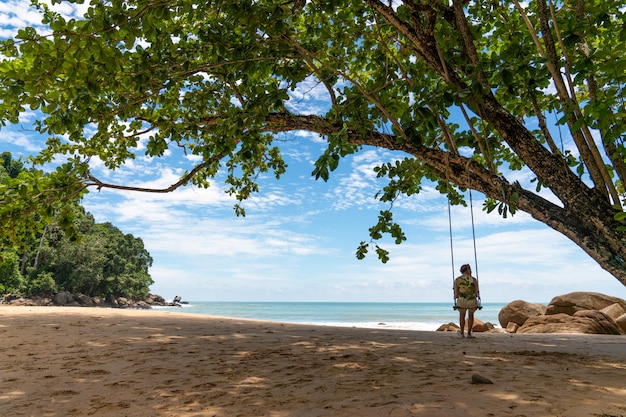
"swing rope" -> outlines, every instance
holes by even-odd
[[[469,191],[470,205],[471,223],[472,227],[473,247],[474,252],[475,268],[475,277],[478,281],[478,263],[477,259],[476,238],[475,230],[474,217],[473,205],[472,196],[472,192],[470,187]]]
[[[454,255],[453,242],[452,221],[450,196],[450,182],[447,180],[447,188],[448,194],[447,198],[448,214],[449,226],[450,246],[451,258],[452,278],[453,286],[454,288],[455,274]],[[470,209],[472,232],[473,246],[475,266],[475,278],[478,283],[478,267],[477,254],[476,239],[473,206],[473,200],[471,188],[469,188]],[[478,304],[478,310],[482,309],[480,297],[477,298]],[[453,309],[457,310],[456,300],[453,293],[454,303]]]
[[[469,191],[470,205],[471,222],[472,228],[473,248],[474,252],[475,268],[475,279],[478,284],[478,263],[477,258],[476,239],[474,219],[473,203],[472,196],[472,191],[470,187]],[[482,305],[481,300],[479,294],[477,297],[478,306],[478,310],[482,310]]]
[[[449,232],[450,242],[451,264],[451,268],[453,289],[454,289],[456,272],[455,274],[453,241],[452,222],[451,210],[450,193],[449,168],[450,170],[449,161],[449,155],[446,154],[446,171],[447,205],[448,210]],[[454,296],[454,290],[453,292],[453,309],[457,311],[456,299]]]
[[[449,194],[447,199],[448,213],[449,227],[450,245],[451,261],[452,275],[453,289],[454,287],[455,275],[456,275],[455,271],[454,260],[453,239],[452,228],[451,205],[450,201]],[[452,308],[456,309],[456,300],[453,293],[454,308]],[[449,190],[449,182],[448,184],[448,192]]]

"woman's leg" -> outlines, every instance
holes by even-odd
[[[468,309],[468,337],[471,336],[472,332],[473,325],[474,321],[474,315],[475,309],[471,308],[472,309]]]
[[[461,336],[464,336],[465,326],[465,321],[466,309],[462,308],[460,308],[458,309],[459,313],[459,317],[460,333]]]

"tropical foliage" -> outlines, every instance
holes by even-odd
[[[84,211],[76,200],[63,206],[68,214],[62,217],[66,223],[70,218],[72,234],[68,235],[59,224],[60,216],[52,216],[52,222],[43,225],[41,234],[31,236],[18,247],[4,247],[0,257],[0,294],[9,293],[23,293],[29,295],[49,295],[62,290],[93,296],[122,296],[134,299],[143,299],[148,293],[149,287],[153,282],[148,271],[153,261],[145,248],[141,239],[122,232],[109,223],[96,224],[92,216]],[[20,161],[14,161],[9,153],[2,153],[3,163],[0,167],[0,180],[9,183],[26,171]]]
[[[68,19],[35,0],[50,30],[43,34],[26,27],[0,47],[5,58],[0,65],[0,120],[16,124],[24,110],[40,112],[35,128],[50,139],[35,162],[51,164],[60,153],[70,159],[48,178],[32,172],[31,179],[13,182],[0,217],[11,230],[29,231],[23,225],[34,212],[48,219],[63,208],[54,206],[92,187],[133,188],[122,184],[108,184],[90,173],[89,158],[99,157],[112,171],[142,153],[157,158],[174,146],[202,159],[168,189],[143,191],[167,192],[189,183],[204,187],[221,170],[227,171],[229,191],[242,201],[258,190],[257,175],[270,171],[278,178],[287,169],[274,136],[282,132],[304,130],[319,133],[329,145],[314,165],[313,176],[326,180],[344,156],[369,145],[399,151],[395,161],[381,161],[376,173],[390,182],[377,197],[391,204],[398,196],[418,194],[425,181],[432,181],[455,203],[462,203],[461,191],[471,187],[487,196],[486,209],[506,216],[521,210],[568,237],[621,282],[626,284],[624,214],[625,147],[626,17],[621,0],[533,0],[529,2],[444,0],[366,1],[347,0],[147,1],[92,1],[84,19]],[[400,243],[406,238],[388,209],[370,231],[372,242],[363,242],[356,253],[361,257],[373,246],[384,261],[388,253],[375,242],[387,233]],[[294,91],[313,82],[325,89],[326,107],[314,113],[299,111],[291,98]]]

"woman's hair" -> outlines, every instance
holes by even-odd
[[[471,268],[469,264],[465,264],[460,267],[460,271],[461,273],[465,273],[467,270]]]

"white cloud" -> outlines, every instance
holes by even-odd
[[[327,101],[329,98],[329,93],[325,86],[314,78],[310,76],[299,84],[294,91],[289,91],[290,100],[286,104],[288,109],[296,113],[305,115],[324,114],[329,108]]]
[[[7,130],[0,130],[0,143],[10,144],[18,147],[29,153],[33,153],[37,152],[41,150],[42,146],[32,134],[28,132],[22,132],[11,129]]]
[[[40,26],[42,18],[41,14],[31,7],[29,1],[9,1],[11,0],[0,3],[0,27],[4,28],[2,31],[2,35],[8,37],[14,36],[17,32],[17,28],[23,28],[27,26]]]
[[[31,5],[30,1],[24,0],[5,0],[0,3],[0,38],[12,38],[17,34],[18,30],[28,26],[33,27],[40,31],[47,31],[42,24],[42,15]],[[82,4],[65,2],[54,4],[50,1],[47,3],[51,9],[57,12],[67,19],[76,18],[82,18],[89,6],[88,1]]]

